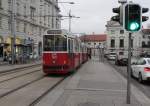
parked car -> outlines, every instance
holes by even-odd
[[[105,53],[104,56],[104,58],[107,58],[108,57],[108,53]]]
[[[131,63],[132,61],[131,66],[131,76],[132,76],[138,79],[139,82],[141,83],[147,80],[150,80],[150,58],[138,58],[140,59],[135,58],[133,59],[132,59]]]
[[[127,53],[123,52],[118,52],[116,55],[115,64],[118,65],[122,65],[123,66],[128,64],[128,57]]]
[[[127,66],[128,62],[128,59],[127,58],[123,58],[119,59],[116,58],[115,63],[116,65],[123,66]]]
[[[116,58],[116,53],[115,52],[111,52],[107,55],[107,59],[110,60],[115,60]]]

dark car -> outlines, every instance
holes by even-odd
[[[117,61],[117,65],[126,66],[128,63],[128,59],[127,58],[123,58]]]

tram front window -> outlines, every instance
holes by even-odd
[[[65,38],[59,35],[45,35],[44,38],[43,42],[44,44],[43,48],[45,52],[46,51],[67,51],[67,38]]]

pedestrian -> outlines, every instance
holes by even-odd
[[[89,59],[91,59],[91,49],[89,47],[87,51]]]
[[[4,55],[4,61],[7,61],[7,54],[5,50]]]

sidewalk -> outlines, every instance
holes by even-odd
[[[41,60],[37,60],[37,61],[30,62],[25,64],[14,64],[14,65],[7,63],[9,62],[5,63],[5,62],[0,64],[0,72],[8,71],[14,69],[22,68],[30,66],[37,64],[41,64]]]
[[[44,98],[38,105],[39,106],[150,106],[150,101],[143,93],[133,86],[131,91],[133,94],[131,97],[131,104],[126,105],[126,80],[110,66],[106,63],[101,63],[96,59],[92,59],[81,67],[75,75],[62,85],[59,86],[53,91]]]

